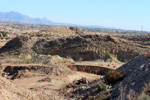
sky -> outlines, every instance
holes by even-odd
[[[107,27],[113,27],[122,29],[135,30],[142,30],[142,25],[144,31],[150,31],[150,0],[1,0],[0,4],[1,4],[0,8],[0,12],[2,12],[15,11],[31,17],[37,18],[37,17],[41,18],[45,17],[54,22],[68,23],[72,24],[87,25],[97,25]]]

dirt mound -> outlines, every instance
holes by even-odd
[[[49,64],[62,63],[73,63],[74,61],[73,60],[68,58],[68,59],[61,57],[57,55],[53,56],[49,55],[45,55],[41,54],[40,55],[34,56],[31,60],[32,63],[36,63]]]
[[[122,39],[109,36],[97,35],[84,35],[80,36],[66,38],[58,39],[50,41],[43,39],[38,41],[34,44],[33,49],[37,54],[43,54],[58,55],[62,57],[70,57],[77,61],[78,60],[80,59],[85,60],[91,60],[102,59],[106,61],[106,60],[111,59],[117,59],[120,61],[124,61],[129,60],[137,56],[146,52],[146,49],[139,46],[138,45],[128,41]]]
[[[12,54],[21,56],[20,55],[24,54],[25,55],[30,54],[31,58],[37,54],[56,55],[67,58],[72,58],[76,61],[80,60],[89,61],[99,59],[106,61],[118,61],[118,60],[123,62],[127,61],[148,51],[148,47],[143,47],[140,45],[129,41],[114,37],[106,35],[81,35],[79,29],[71,27],[53,27],[51,28],[40,31],[42,35],[43,34],[43,37],[33,36],[21,36],[17,37],[10,41],[3,47],[0,50],[0,54],[6,55],[6,54],[10,56]],[[49,34],[48,36],[44,35],[43,31]],[[59,35],[61,36],[56,36]]]
[[[7,43],[6,44],[6,45],[1,48],[0,49],[0,54],[4,53],[3,55],[9,54],[7,55],[13,54],[13,55],[30,54],[35,55],[35,53],[32,48],[35,43],[36,41],[37,43],[37,39],[38,41],[39,39],[41,44],[38,45],[43,45],[43,43],[46,39],[46,41],[50,41],[54,40],[58,38],[63,38],[73,36],[83,35],[84,34],[80,29],[73,27],[53,27],[45,29],[44,29],[38,32],[32,33],[28,35],[20,36],[17,37],[11,40]]]
[[[42,30],[36,33],[32,33],[33,36],[44,37],[48,36],[51,37],[51,36],[55,38],[60,38],[65,37],[76,36],[84,34],[83,33],[80,29],[73,27],[69,27],[63,26],[65,27],[53,27],[45,29]]]
[[[145,57],[145,55],[142,55],[136,58],[119,68],[116,70],[122,71],[124,70],[125,71],[125,75],[124,79],[120,82],[114,85],[113,87],[112,96],[115,99],[113,100],[118,100],[115,98],[119,98],[120,94],[120,89],[119,91],[118,87],[123,87],[121,88],[126,90],[123,90],[125,96],[127,96],[128,93],[129,95],[129,91],[132,90],[136,93],[139,94],[141,94],[142,91],[145,86],[146,83],[147,85],[150,81],[150,58]]]
[[[0,77],[0,100],[27,100],[28,99],[29,100],[33,98],[37,100],[41,100],[40,99],[35,93],[23,88],[18,86],[14,84],[8,80],[2,77]]]
[[[36,38],[32,38],[29,36],[19,36],[15,38],[6,43],[7,44],[0,49],[0,53],[5,53],[9,55],[12,54],[19,55],[23,53],[27,54],[26,53],[34,54],[33,50],[31,49],[36,40]]]

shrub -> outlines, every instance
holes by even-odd
[[[113,66],[113,68],[116,68],[116,66]]]
[[[103,91],[105,92],[100,93],[100,95],[95,98],[88,99],[91,100],[110,100],[110,93],[107,91]]]
[[[84,61],[83,60],[83,58],[81,56],[78,60],[78,62]]]
[[[2,33],[3,37],[7,37],[8,35],[8,33],[6,32],[4,32]]]
[[[22,93],[21,92],[17,92],[18,95],[22,96]]]
[[[70,55],[65,58],[69,59],[72,59],[72,57]]]
[[[150,95],[150,83],[146,84],[145,83],[145,87],[142,92],[143,93],[147,95]]]
[[[6,40],[11,39],[10,37],[7,37],[5,38]]]
[[[106,92],[107,88],[107,85],[103,83],[101,84],[100,84],[98,88],[99,90],[100,91],[105,90]]]
[[[150,52],[149,52],[145,54],[146,58],[150,58]]]
[[[124,76],[124,71],[122,72],[111,70],[113,71],[110,71],[106,74],[104,79],[106,83],[111,84],[113,84],[117,82],[122,80]]]

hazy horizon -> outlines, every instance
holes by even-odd
[[[36,18],[41,18],[45,17],[49,19],[50,21],[64,23],[74,24],[83,25],[95,25],[107,27],[113,27],[122,29],[133,30],[142,30],[142,25],[144,31],[150,31],[150,17],[149,19],[150,14],[148,10],[150,9],[149,5],[150,1],[146,0],[140,1],[142,0],[121,0],[93,0],[95,1],[87,0],[81,0],[83,1],[77,0],[71,0],[73,1],[67,0],[61,0],[63,1],[55,0],[56,1],[50,0],[37,1],[33,0],[32,1],[26,0],[27,1],[12,0],[14,1],[4,0],[6,1],[1,1],[0,12],[6,12],[13,11],[21,13],[21,14]]]

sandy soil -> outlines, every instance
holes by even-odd
[[[48,75],[40,74],[36,74],[36,76],[31,78],[17,79],[13,81],[14,83],[18,85],[28,89],[33,88],[35,88],[43,86],[49,86],[50,89],[54,89],[55,90],[60,89],[63,84],[67,84],[71,83],[75,80],[81,79],[82,77],[86,77],[89,81],[100,78],[102,76],[87,73],[81,72],[77,72],[71,75],[63,76],[56,76]],[[47,77],[48,77],[53,81],[49,82],[40,82],[38,81]]]

